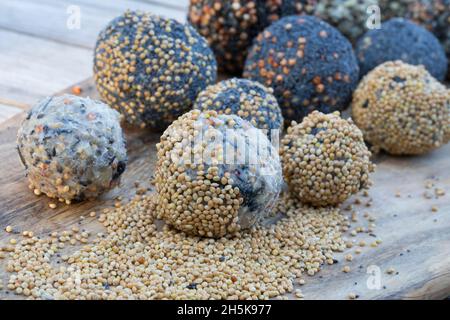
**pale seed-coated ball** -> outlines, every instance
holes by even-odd
[[[214,83],[216,79],[217,68],[215,58],[205,39],[189,24],[183,24],[171,19],[167,19],[147,13],[130,11],[125,13],[111,21],[100,34],[96,44],[94,58],[94,77],[98,91],[103,100],[123,114],[126,121],[133,125],[163,130],[179,116],[190,109],[198,93],[208,85]]]
[[[267,88],[259,83],[250,80],[233,78],[234,79],[225,80],[210,86],[200,93],[194,105],[194,109],[198,109],[202,111],[210,110],[214,110],[221,114],[229,115],[234,114],[249,122],[255,127],[264,131],[270,140],[273,136],[276,140],[283,129],[283,117],[279,106],[271,88]]]
[[[370,154],[364,142],[362,133],[353,123],[351,119],[347,120],[341,118],[338,111],[331,114],[324,114],[315,110],[299,124],[293,122],[291,127],[287,128],[287,134],[282,140],[280,152],[285,180],[292,195],[296,197],[301,201],[315,206],[338,205],[362,189],[369,187],[369,173],[373,171],[374,167],[370,160]]]
[[[220,115],[215,111],[206,111],[192,110],[179,118],[164,132],[157,147],[158,159],[155,174],[157,216],[177,229],[190,234],[209,237],[220,237],[252,226],[264,219],[277,199],[282,187],[282,179],[281,166],[278,153],[262,131],[254,127],[248,122],[235,115]]]
[[[354,94],[352,105],[353,119],[358,126],[364,133],[365,139],[370,143],[394,155],[416,155],[425,153],[442,145],[450,140],[450,91],[430,75],[423,66],[413,66],[399,61],[383,63],[369,73],[360,83]]]
[[[39,102],[29,111],[18,132],[17,142],[19,155],[26,169],[27,178],[36,195],[43,193],[50,197],[65,201],[89,199],[94,198],[118,184],[119,178],[126,168],[127,158],[125,143],[119,119],[119,113],[102,102],[71,95],[65,95],[56,97],[49,97]]]

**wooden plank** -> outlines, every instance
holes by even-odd
[[[34,104],[36,100],[63,89],[90,76],[92,73],[92,51],[90,50],[41,39],[0,29],[0,98],[16,101],[19,103]]]
[[[15,115],[22,112],[23,110],[13,106],[7,105],[0,103],[0,123],[11,118]]]
[[[20,1],[10,0],[2,0],[0,4],[0,28],[19,32],[41,38],[58,42],[80,46],[86,48],[93,48],[98,34],[103,27],[111,20],[115,17],[119,15],[127,9],[144,10],[153,12],[160,15],[176,19],[184,22],[186,15],[185,11],[168,6],[163,6],[162,3],[141,1],[119,1],[99,0],[95,1],[87,0],[41,0],[37,2],[32,0],[24,0]],[[71,29],[67,27],[67,22],[70,15],[67,11],[70,6],[78,6],[80,10],[80,29]]]
[[[371,208],[364,205],[369,198],[359,197],[362,203],[353,207],[361,221],[352,225],[362,225],[362,216],[366,211],[377,218],[375,231],[377,238],[382,238],[383,242],[378,248],[363,247],[360,255],[355,254],[353,248],[341,254],[337,254],[338,263],[332,266],[324,266],[322,271],[315,276],[307,279],[307,284],[301,287],[306,298],[323,299],[346,299],[349,292],[355,292],[362,299],[410,298],[443,298],[450,295],[450,220],[450,161],[450,144],[423,157],[391,157],[384,155],[376,156],[377,170],[372,177],[374,184],[369,194],[373,201]],[[97,221],[88,217],[80,222],[79,217],[94,209],[98,210],[111,203],[116,195],[121,195],[128,199],[132,194],[132,185],[137,180],[144,182],[149,181],[155,161],[155,144],[159,138],[158,134],[150,133],[146,131],[126,130],[129,150],[130,163],[122,179],[122,185],[95,201],[78,203],[70,206],[60,205],[55,211],[48,208],[49,200],[44,197],[36,197],[28,190],[22,167],[15,149],[15,136],[23,114],[20,114],[0,126],[0,161],[2,162],[0,178],[0,244],[12,238],[2,230],[8,225],[13,225],[17,230],[32,229],[37,234],[45,234],[50,231],[67,229],[79,222],[83,228],[95,231],[102,230]],[[446,195],[440,198],[424,199],[425,183],[430,179],[438,187],[446,190]],[[379,267],[381,289],[372,289],[366,285],[371,276],[366,273],[369,266]],[[82,84],[84,95],[97,96],[91,80]],[[372,241],[376,239],[363,232],[355,237],[347,235],[349,239]],[[393,266],[399,273],[388,276],[384,271]],[[351,252],[355,259],[351,262],[346,262],[343,256]],[[352,271],[348,273],[341,272],[343,265],[349,265]],[[0,290],[0,298],[15,297]],[[0,268],[0,278],[6,279],[8,275]],[[435,213],[431,212],[431,206],[437,206],[440,210]],[[356,201],[354,196],[349,203]]]

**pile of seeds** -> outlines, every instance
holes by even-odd
[[[107,232],[89,240],[89,233],[75,229],[59,233],[54,233],[45,238],[39,238],[29,233],[14,246],[8,246],[2,249],[11,252],[6,265],[7,271],[12,273],[6,288],[29,298],[50,299],[180,299],[206,298],[225,299],[266,299],[294,291],[294,282],[303,283],[302,274],[313,275],[320,270],[322,264],[333,264],[333,251],[343,251],[346,245],[340,233],[349,229],[349,220],[335,208],[312,209],[301,205],[286,196],[282,197],[274,212],[285,217],[270,225],[255,227],[231,237],[212,239],[193,237],[161,225],[155,218],[153,195],[138,195],[126,205],[119,206],[100,216],[99,221],[103,222]],[[85,244],[82,248],[72,254],[62,255],[65,247],[76,248],[73,244]]]

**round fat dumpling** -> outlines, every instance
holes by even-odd
[[[362,189],[368,188],[370,184],[369,173],[375,169],[370,160],[370,153],[364,142],[362,133],[351,119],[347,120],[341,118],[338,112],[330,114],[324,114],[315,110],[299,124],[293,122],[282,142],[280,152],[283,165],[283,171],[285,179],[291,193],[301,201],[316,206],[338,205]]]
[[[249,122],[258,129],[262,129],[267,135],[269,139],[278,139],[279,135],[283,129],[283,119],[281,111],[276,99],[273,95],[273,89],[265,87],[259,83],[250,80],[233,78],[234,79],[225,80],[210,86],[200,93],[194,105],[194,109],[198,109],[202,111],[209,110],[214,110],[221,114],[234,114]]]
[[[373,145],[395,155],[419,155],[439,147],[446,143],[450,140],[450,90],[434,78],[430,74],[423,66],[413,66],[400,61],[383,63],[363,78],[354,94],[352,105],[352,116],[355,122],[363,132],[366,140]]]
[[[155,176],[155,182],[157,194],[156,207],[158,217],[177,229],[190,234],[209,237],[221,237],[252,226],[266,218],[279,195],[282,185],[281,166],[278,153],[264,133],[236,115],[220,115],[215,111],[205,111],[193,110],[178,118],[164,133],[157,147],[158,158]]]
[[[179,116],[191,109],[193,103],[199,92],[209,85],[215,82],[217,74],[217,67],[215,58],[205,39],[189,24],[183,24],[171,19],[166,19],[152,14],[135,11],[126,11],[125,13],[111,21],[100,34],[96,43],[94,59],[94,77],[98,91],[103,100],[123,115],[125,120],[132,125],[149,128],[162,131]]]
[[[312,111],[317,110],[325,113],[329,113],[347,108],[359,77],[359,67],[350,42],[336,29],[318,18],[304,15],[284,17],[268,27],[256,37],[247,57],[244,70],[244,77],[261,83],[268,87],[272,88],[282,111],[284,119],[288,121],[300,121]]]
[[[19,155],[25,167],[30,186],[37,195],[43,193],[52,198],[56,198],[67,203],[74,200],[92,199],[118,184],[119,178],[126,168],[127,158],[125,142],[119,120],[119,113],[109,107],[104,103],[86,98],[68,95],[49,97],[41,101],[32,108],[23,122],[18,132],[17,142]]]
[[[380,29],[369,30],[363,37],[359,39],[356,45],[355,50],[359,65],[361,77],[365,75],[379,65],[385,62],[399,60],[412,65],[424,65],[427,70],[437,79],[441,81],[445,79],[447,72],[447,67],[448,61],[444,49],[437,38],[431,32],[411,21],[401,18],[393,18],[383,23]]]
[[[220,71],[237,75],[242,72],[247,51],[256,35],[265,28],[282,17],[290,15],[307,14],[312,14],[314,13],[317,0],[285,0],[281,1],[267,0],[235,0],[231,1],[209,0],[191,0],[189,8],[188,19],[198,31],[203,36],[207,39],[216,56]]]

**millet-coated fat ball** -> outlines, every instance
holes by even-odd
[[[306,115],[315,110],[328,113],[346,108],[351,99],[352,92],[356,88],[359,72],[358,64],[350,43],[338,30],[316,17],[302,15],[285,17],[274,23],[257,36],[247,58],[244,71],[244,77],[261,83],[272,88],[283,113],[284,119],[288,121],[292,120],[301,121]]]
[[[71,95],[64,95],[55,97],[49,97],[42,100],[29,111],[18,132],[17,145],[20,158],[25,167],[30,186],[36,194],[45,193],[48,197],[69,203],[74,200],[92,199],[119,183],[119,178],[126,168],[127,158],[125,143],[119,119],[119,113],[102,102]]]
[[[208,41],[216,56],[220,71],[238,75],[242,72],[247,51],[256,35],[270,24],[284,16],[299,14],[313,14],[315,11],[316,0],[239,0],[226,1],[216,0],[190,0],[188,19]]]
[[[100,34],[95,47],[94,70],[94,77],[99,93],[103,100],[123,114],[126,121],[133,125],[161,130],[165,128],[179,116],[190,109],[198,93],[208,85],[214,83],[216,79],[217,68],[215,58],[205,39],[189,24],[183,24],[171,19],[167,19],[147,13],[130,11],[126,11],[124,14],[112,20]]]
[[[225,80],[210,86],[200,93],[194,105],[194,109],[198,109],[202,111],[211,110],[215,110],[219,114],[234,114],[249,122],[255,127],[264,131],[271,141],[272,136],[277,139],[283,128],[283,119],[281,111],[276,99],[273,95],[273,89],[265,87],[259,83],[252,80],[232,78],[234,79]]]
[[[235,115],[220,115],[215,111],[206,111],[192,110],[179,118],[164,132],[157,147],[158,159],[155,172],[156,200],[156,208],[158,217],[175,228],[190,234],[209,237],[221,237],[252,226],[266,217],[277,199],[282,187],[282,173],[278,153],[262,131],[254,127],[248,122]]]
[[[369,187],[369,173],[373,171],[374,167],[370,160],[370,153],[364,142],[362,133],[351,119],[347,120],[341,118],[338,111],[327,115],[315,110],[300,123],[293,122],[291,127],[287,128],[287,134],[282,140],[280,152],[285,180],[292,195],[301,201],[316,206],[338,205],[362,189]]]
[[[430,75],[423,66],[413,66],[400,61],[387,62],[377,67],[363,78],[354,94],[352,105],[353,118],[358,127],[363,131],[365,139],[374,146],[382,149],[394,155],[416,155],[425,153],[442,145],[450,140],[450,91]]]
[[[374,29],[369,31],[360,39],[356,45],[355,50],[359,63],[361,76],[365,75],[371,70],[384,62],[389,61],[400,60],[413,65],[424,65],[429,72],[437,79],[442,81],[446,75],[448,62],[443,47],[435,36],[424,28],[408,20],[401,18],[394,18],[382,24],[380,29]]]

